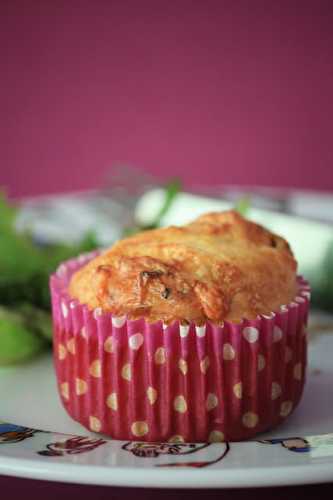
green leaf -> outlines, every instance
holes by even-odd
[[[316,306],[331,312],[333,312],[333,239],[332,239],[322,263],[320,267],[317,271],[317,277],[319,278],[316,285],[312,287],[311,296],[312,294],[311,302]]]
[[[37,245],[29,233],[17,233],[16,226],[17,208],[9,202],[5,195],[0,193],[0,355],[0,364],[9,364],[24,361],[35,355],[48,345],[52,337],[51,317],[49,312],[50,308],[49,277],[61,262],[82,253],[95,249],[98,245],[94,233],[89,233],[76,245],[54,245],[42,247]]]
[[[10,204],[7,197],[4,192],[0,192],[0,212],[1,216],[0,221],[0,232],[4,231],[6,229],[10,229],[12,228],[16,218],[17,212],[17,208],[13,206],[15,205]]]
[[[17,214],[17,210],[15,206],[9,203],[5,195],[0,193],[0,275],[2,279],[9,279],[20,276],[22,280],[38,270],[40,251],[34,244],[29,234],[17,234],[15,226],[15,222]]]
[[[52,341],[52,323],[51,314],[31,304],[27,303],[23,303],[16,308],[16,312],[21,314],[22,320],[27,329],[32,332],[48,340],[48,341]]]
[[[29,233],[17,233],[15,224],[18,209],[9,202],[5,195],[0,193],[0,304],[12,306],[21,302],[29,302],[41,308],[50,310],[49,276],[61,262],[79,254],[97,248],[96,235],[90,231],[78,244],[70,245],[61,244],[42,247],[37,245]]]
[[[27,327],[21,314],[10,310],[0,305],[0,365],[12,364],[25,361],[38,354],[45,348],[46,342],[41,336],[36,335]]]
[[[238,211],[241,215],[245,217],[247,215],[251,205],[251,200],[249,196],[245,196],[237,200],[237,201],[234,206],[234,210]]]

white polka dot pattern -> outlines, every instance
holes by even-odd
[[[183,395],[178,395],[174,400],[174,410],[180,413],[185,413],[187,410],[187,403]]]
[[[258,370],[260,373],[264,369],[266,365],[266,361],[264,355],[260,354],[258,354],[258,360],[257,362],[258,366]]]
[[[238,382],[233,386],[233,390],[234,394],[238,399],[242,399],[243,391],[243,387],[242,382]]]
[[[98,307],[99,308],[95,308],[93,314],[95,320],[97,320],[99,316],[100,317],[103,313],[102,308]]]
[[[89,371],[91,376],[92,376],[96,378],[100,378],[101,376],[101,362],[98,358],[91,363]]]
[[[65,319],[68,317],[68,309],[66,303],[62,302],[61,304],[61,308],[62,314]]]
[[[63,264],[61,264],[57,269],[56,274],[57,272],[58,276],[63,277],[67,274],[67,267]]]
[[[129,337],[129,346],[132,350],[136,350],[140,349],[140,348],[144,342],[144,338],[142,334],[141,333],[137,333]]]
[[[190,327],[188,326],[190,325],[180,325],[179,328],[180,337],[184,338],[188,336]]]
[[[63,360],[65,359],[67,355],[67,351],[66,347],[62,344],[59,344],[58,347],[58,359],[62,361]]]
[[[73,355],[75,355],[76,351],[76,346],[74,337],[72,337],[72,338],[68,340],[66,344],[68,352],[72,354]]]
[[[152,406],[156,401],[158,396],[157,390],[154,388],[150,386],[149,386],[146,392],[148,400]]]
[[[75,383],[75,391],[78,396],[84,395],[87,391],[88,390],[88,386],[86,382],[82,379],[78,378],[76,378]]]
[[[214,430],[212,431],[211,431],[208,438],[208,442],[213,443],[222,442],[225,440],[224,433],[218,430]]]
[[[101,424],[100,420],[96,417],[94,416],[90,416],[89,421],[89,425],[90,429],[94,432],[100,432],[102,427]]]
[[[258,341],[259,336],[259,332],[257,328],[249,326],[250,327],[245,327],[243,330],[243,337],[250,343],[254,343]]]
[[[165,363],[166,361],[166,352],[164,347],[159,347],[155,352],[154,356],[154,360],[156,364],[161,365]]]
[[[272,319],[277,315],[273,312],[272,312],[268,314],[262,314],[261,316],[266,319]]]
[[[209,393],[207,396],[206,403],[206,407],[207,411],[209,411],[217,407],[218,405],[218,400],[217,396],[213,393]]]
[[[175,435],[170,438],[169,438],[168,442],[171,443],[184,443],[185,441],[183,437],[184,436],[179,435]]]
[[[131,366],[129,363],[125,363],[122,368],[121,373],[122,378],[128,381],[130,381],[132,378],[132,373]]]
[[[107,398],[107,399],[106,403],[109,408],[115,411],[119,410],[118,409],[118,398],[117,393],[113,392]]]
[[[196,326],[195,328],[197,337],[201,338],[205,336],[206,334],[206,325],[202,325],[204,326]]]
[[[235,350],[231,344],[229,343],[225,343],[223,346],[223,359],[227,361],[229,361],[235,359],[236,353],[235,355]]]
[[[278,342],[282,339],[283,335],[283,330],[282,332],[281,328],[276,325],[275,325],[273,329],[273,342]]]
[[[64,399],[68,400],[69,398],[69,386],[68,382],[65,382],[60,385],[60,392]]]
[[[278,399],[281,395],[282,393],[282,389],[279,383],[275,382],[272,382],[271,391],[271,399],[274,400]]]
[[[178,366],[180,370],[183,374],[184,375],[186,375],[188,371],[188,366],[187,361],[181,358],[178,362]]]
[[[242,420],[242,422],[245,427],[250,428],[255,428],[258,423],[258,415],[252,412],[247,412],[243,415]]]
[[[206,374],[208,369],[210,365],[210,360],[208,356],[204,356],[206,357],[200,362],[200,369],[203,374]]]
[[[120,328],[125,324],[126,320],[126,316],[122,316],[118,317],[112,317],[112,325],[117,328]]]
[[[293,405],[292,401],[285,401],[281,404],[280,411],[280,415],[283,417],[285,417],[289,415],[293,407]]]
[[[115,351],[116,343],[115,339],[111,336],[107,337],[104,343],[104,350],[109,353],[114,353]]]
[[[255,320],[231,325],[227,322],[223,326],[210,323],[200,326],[193,324],[181,325],[177,322],[162,325],[162,321],[152,324],[145,323],[143,318],[127,321],[125,316],[114,317],[107,313],[99,319],[99,309],[89,310],[77,302],[74,309],[66,294],[58,297],[55,336],[55,353],[59,392],[66,408],[71,415],[78,413],[82,423],[93,431],[109,434],[114,439],[121,439],[126,428],[129,440],[146,441],[150,439],[157,440],[161,429],[165,442],[182,443],[192,440],[191,434],[203,435],[204,424],[209,430],[203,438],[208,442],[220,442],[233,439],[233,435],[246,438],[276,422],[279,415],[281,420],[290,414],[301,392],[305,367],[305,345],[301,327],[306,321],[307,300],[295,300],[294,306],[288,305],[283,313],[277,311],[275,315],[258,316]],[[302,316],[297,316],[297,333],[290,330],[295,321],[289,322],[288,315],[291,310],[294,314],[297,306]],[[229,407],[233,418],[232,425],[227,424]],[[289,381],[295,389],[288,391]],[[192,425],[193,419],[198,419],[197,425]],[[257,398],[257,388],[261,394]]]
[[[137,421],[132,424],[131,429],[132,434],[137,437],[141,437],[145,435],[149,432],[149,427],[146,421]]]
[[[293,373],[294,377],[295,380],[300,381],[301,381],[302,377],[302,363],[297,363],[294,367]]]

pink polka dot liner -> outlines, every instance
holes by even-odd
[[[173,324],[166,326],[161,321],[151,324],[142,319],[129,321],[124,317],[116,317],[97,309],[93,311],[69,297],[67,287],[72,274],[97,254],[93,253],[64,263],[51,278],[51,288],[54,330],[54,357],[60,397],[69,415],[88,429],[122,440],[197,442],[220,441],[236,441],[250,438],[279,424],[291,413],[300,401],[304,385],[307,356],[307,340],[306,329],[310,296],[308,283],[302,278],[298,277],[299,291],[293,302],[282,306],[279,311],[237,324],[226,322],[222,327],[208,322],[203,326]]]

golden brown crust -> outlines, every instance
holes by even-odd
[[[119,242],[75,273],[70,282],[69,294],[91,308],[99,307],[116,315],[127,315],[131,318],[144,317],[149,323],[160,319],[167,323],[177,319],[183,322],[193,321],[198,324],[208,321],[220,322],[224,320],[239,321],[243,318],[250,318],[277,310],[280,305],[290,302],[296,294],[296,263],[288,244],[284,239],[249,221],[234,211],[205,214],[186,226],[165,228],[143,232]]]

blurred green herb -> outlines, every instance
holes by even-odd
[[[320,267],[317,271],[316,279],[313,280],[315,284],[312,287],[311,295],[312,295],[311,301],[313,305],[331,312],[333,312],[333,240],[332,240],[327,251],[322,263]]]
[[[241,215],[245,217],[247,215],[251,205],[251,202],[250,197],[246,196],[245,196],[241,198],[235,203],[234,210],[238,211]]]
[[[48,285],[49,276],[61,262],[80,253],[89,251],[97,247],[97,241],[93,234],[88,234],[78,244],[70,245],[61,244],[41,246],[36,243],[30,233],[18,233],[15,226],[17,211],[16,207],[10,204],[2,194],[0,200],[0,304],[12,306],[21,302],[28,302],[45,310],[49,310],[50,304]]]
[[[78,244],[70,245],[61,244],[42,246],[37,244],[30,233],[18,233],[16,227],[17,207],[9,202],[4,194],[0,194],[0,354],[0,364],[24,360],[45,346],[46,339],[51,342],[51,329],[49,283],[49,276],[61,262],[81,253],[96,249],[97,243],[94,234],[89,233]],[[19,338],[21,340],[20,349],[17,344]]]
[[[46,341],[43,337],[39,335],[25,323],[24,315],[21,314],[21,312],[13,310],[0,306],[0,365],[4,365],[16,363],[24,361],[41,352],[46,346]]]

